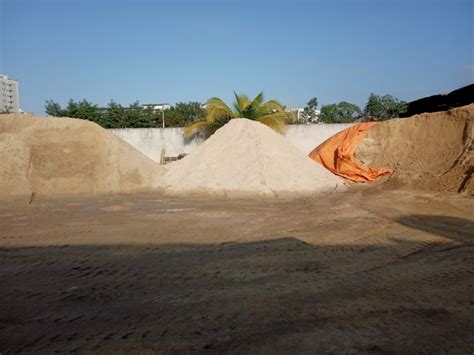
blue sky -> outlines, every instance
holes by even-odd
[[[359,0],[308,1],[288,0],[221,1],[69,0],[0,0],[0,71],[20,81],[20,106],[27,112],[43,113],[45,101],[49,99],[65,104],[70,97],[77,100],[84,98],[104,106],[112,99],[125,105],[137,100],[143,103],[154,102],[204,101],[213,95],[231,100],[233,90],[253,96],[263,89],[267,98],[274,98],[291,107],[301,107],[315,95],[321,105],[345,100],[363,106],[370,93],[390,94],[407,101],[430,95],[449,91],[474,82],[473,24],[474,10],[472,0]]]

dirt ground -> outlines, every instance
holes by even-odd
[[[285,199],[235,200],[200,198],[171,198],[154,193],[90,198],[34,199],[31,205],[0,204],[0,353],[33,352],[82,352],[146,353],[169,352],[254,353],[472,353],[474,349],[474,200],[455,195],[393,191],[353,191],[320,197]]]

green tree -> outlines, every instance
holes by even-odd
[[[361,110],[357,105],[344,101],[343,101],[338,104],[338,106],[340,114],[340,119],[342,123],[349,122],[353,122],[358,118],[359,118],[361,114]]]
[[[264,96],[262,91],[251,101],[246,95],[239,95],[234,92],[235,100],[232,107],[228,106],[222,99],[215,97],[208,100],[206,104],[207,115],[205,119],[194,122],[188,125],[183,133],[185,138],[189,138],[196,134],[202,134],[206,137],[212,134],[230,120],[236,118],[245,118],[263,123],[278,132],[282,132],[286,122],[290,117],[289,113],[285,111],[285,107],[275,100],[271,100],[264,102]]]
[[[45,104],[45,111],[47,115],[57,117],[65,116],[66,114],[64,109],[62,109],[61,105],[58,103],[51,100],[47,100]]]
[[[203,119],[206,114],[206,110],[202,106],[201,102],[196,102],[190,101],[192,102],[179,102],[173,107],[177,112],[182,115],[187,123]]]
[[[206,111],[199,102],[180,102],[173,106],[164,112],[166,125],[168,127],[182,127],[187,125],[195,121],[201,120],[206,116]]]
[[[101,125],[103,120],[102,113],[97,105],[93,104],[85,99],[77,102],[71,99],[70,98],[67,105],[63,111],[63,116],[88,120],[95,122]]]
[[[315,97],[311,99],[310,99],[303,110],[303,112],[301,116],[301,121],[305,123],[312,122],[316,122],[318,118],[317,111],[318,101],[316,97]]]
[[[364,116],[365,120],[376,121],[382,121],[393,118],[398,117],[407,110],[407,103],[391,96],[392,95],[387,95],[381,96],[371,93],[368,100],[364,110]]]
[[[174,107],[172,107],[164,111],[165,121],[167,127],[183,127],[187,125],[187,124],[191,122],[190,120],[187,120],[185,115]],[[161,123],[161,117],[159,122]]]
[[[324,105],[321,107],[321,111],[319,117],[320,122],[327,123],[337,123],[338,117],[339,116],[337,104],[327,104],[329,105]]]
[[[159,113],[155,113],[155,111],[151,108],[145,109],[140,105],[138,101],[136,101],[128,107],[125,113],[126,119],[126,127],[135,128],[148,128],[155,127],[158,122]]]
[[[97,123],[105,128],[142,128],[161,127],[162,113],[155,111],[152,107],[143,108],[138,101],[133,103],[128,106],[123,106],[111,100],[106,108],[101,108],[87,100],[77,101],[70,99],[64,109],[60,104],[51,100],[46,101],[45,110],[48,115],[59,117],[69,117],[89,120]],[[196,120],[202,119],[207,114],[205,110],[199,102],[181,102],[165,111],[165,119],[167,127],[182,127]]]
[[[142,108],[142,113],[144,117],[144,127],[152,128],[157,127],[161,127],[161,113],[154,110],[150,107],[146,107],[148,108]]]
[[[104,128],[123,128],[127,127],[127,118],[125,112],[125,108],[121,105],[112,100],[111,100],[108,105],[104,115]]]
[[[324,123],[348,123],[353,122],[360,116],[361,112],[360,108],[356,105],[348,102],[343,101],[338,104],[322,105],[319,120]]]

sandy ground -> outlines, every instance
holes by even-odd
[[[267,353],[421,353],[470,353],[474,351],[473,301],[474,289],[474,200],[455,195],[395,191],[385,192],[353,191],[321,197],[277,200],[237,200],[165,197],[155,194],[47,200],[38,198],[30,205],[0,204],[0,353],[5,354],[19,352],[76,352],[153,353],[158,352]]]

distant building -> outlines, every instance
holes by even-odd
[[[18,81],[12,79],[5,75],[0,74],[0,113],[15,113],[20,112],[19,103],[19,96]]]
[[[171,105],[167,103],[160,103],[158,104],[143,104],[141,108],[146,109],[151,108],[155,113],[160,112],[162,112],[171,108]],[[105,114],[108,113],[109,107],[99,107],[98,109],[101,113]],[[121,108],[125,111],[129,111],[130,107],[123,107]]]
[[[305,119],[303,116],[304,109],[302,108],[287,108],[286,111],[295,113],[297,118],[298,122],[303,124],[318,123],[319,120],[320,110],[315,110],[315,119],[311,121]]]
[[[144,104],[141,106],[145,109],[151,108],[156,112],[160,112],[171,108],[171,105],[167,103],[160,103],[156,104],[155,103],[151,104]]]

